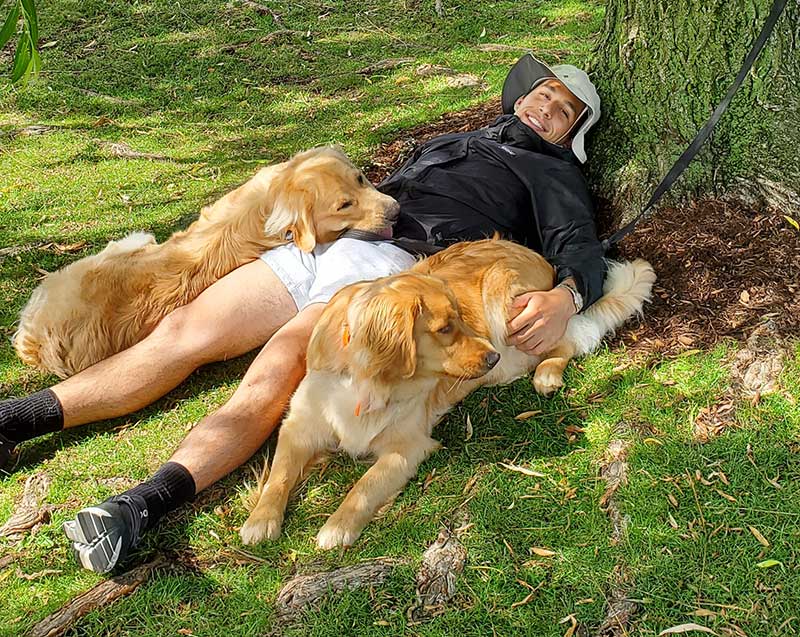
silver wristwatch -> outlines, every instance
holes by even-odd
[[[582,296],[575,286],[571,283],[567,281],[563,281],[556,286],[567,290],[571,293],[574,306],[575,306],[576,313],[579,313],[583,307],[584,300]]]

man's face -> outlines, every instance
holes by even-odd
[[[558,143],[570,129],[585,108],[584,104],[558,80],[550,79],[539,84],[531,91],[517,100],[514,110],[519,119],[546,141],[553,143]]]

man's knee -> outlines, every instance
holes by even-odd
[[[215,361],[222,356],[218,351],[221,335],[224,331],[223,327],[213,321],[200,321],[190,304],[178,308],[163,318],[151,334],[150,339],[157,342],[162,351],[172,351],[175,356],[202,364]]]

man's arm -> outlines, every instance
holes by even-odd
[[[582,298],[584,310],[601,297],[606,268],[602,246],[597,236],[593,204],[585,181],[577,166],[567,166],[561,170],[554,171],[539,183],[534,197],[542,244],[542,255],[556,268],[557,284],[571,277]]]

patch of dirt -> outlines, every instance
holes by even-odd
[[[662,208],[623,241],[611,257],[623,259],[644,258],[651,262],[658,276],[653,302],[645,307],[645,320],[620,332],[617,338],[635,352],[674,354],[689,349],[713,346],[726,336],[744,340],[761,322],[771,320],[778,335],[796,334],[800,329],[800,233],[779,214],[758,212],[744,205],[710,199],[694,202],[685,206]],[[491,123],[501,112],[499,98],[458,113],[445,114],[439,120],[418,126],[379,148],[366,172],[376,184],[405,161],[417,145],[439,135],[476,129]],[[607,204],[598,206],[598,227],[601,237],[606,237],[619,226]]]

